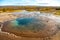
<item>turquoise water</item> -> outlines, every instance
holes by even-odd
[[[16,20],[12,20],[14,21],[11,21],[11,25],[14,26],[19,26],[17,21]]]
[[[17,29],[22,30],[28,29],[29,30],[37,30],[37,31],[44,28],[45,27],[45,23],[42,23],[44,22],[40,19],[41,20],[34,18],[18,18],[15,20],[11,21],[12,26]]]
[[[36,18],[18,18],[15,20],[11,21],[11,25],[17,27],[19,26],[20,27],[29,25],[33,23],[34,22],[36,22]]]
[[[18,25],[27,25],[31,23],[37,19],[31,18],[19,18],[15,20],[18,22]]]

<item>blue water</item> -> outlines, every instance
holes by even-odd
[[[43,21],[39,19],[39,20],[35,18],[18,18],[15,20],[11,21],[13,27],[14,27],[20,30],[20,29],[23,30],[23,29],[26,30],[24,29],[33,30],[37,30],[37,31],[44,28],[45,27],[45,23],[43,23]]]
[[[15,20],[18,22],[18,25],[28,25],[28,24],[33,22],[35,19],[33,18],[19,18]]]

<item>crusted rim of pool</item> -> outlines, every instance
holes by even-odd
[[[20,30],[19,28],[17,29],[13,27],[10,23],[12,22],[10,21],[4,22],[3,24],[2,31],[3,31],[15,34],[15,35],[25,37],[33,37],[37,38],[38,37],[42,38],[52,36],[56,34],[57,31],[58,33],[58,29],[56,23],[53,19],[50,19],[46,17],[37,17],[38,20],[42,20],[43,24],[44,22],[46,26],[45,27],[43,30],[35,31],[37,30],[30,31],[32,30],[22,30],[24,29]],[[37,27],[37,26],[36,25],[36,27]]]

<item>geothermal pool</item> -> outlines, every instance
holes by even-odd
[[[37,11],[31,12],[25,11],[21,11],[23,12],[12,12],[11,16],[12,15],[17,16],[16,18],[11,20],[6,19],[4,19],[8,21],[3,21],[3,25],[1,29],[3,32],[6,32],[14,34],[17,36],[23,37],[36,38],[43,38],[51,36],[56,35],[56,34],[60,29],[60,16],[57,16],[52,13],[42,13]]]

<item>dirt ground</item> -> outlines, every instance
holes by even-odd
[[[29,38],[16,36],[16,35],[3,32],[0,32],[0,40],[43,40],[45,39],[37,38]],[[60,40],[60,32],[58,32],[55,36],[51,37],[51,40]]]

